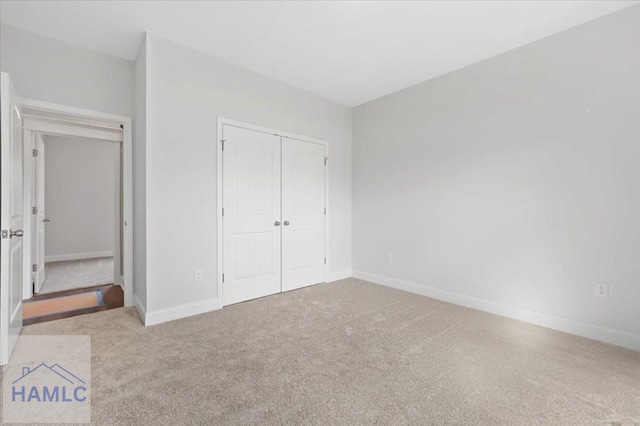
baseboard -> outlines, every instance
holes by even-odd
[[[477,298],[460,294],[443,291],[415,283],[401,280],[357,270],[352,270],[353,277],[374,283],[417,294],[474,309],[510,318],[564,332],[635,350],[640,352],[640,336],[621,331],[598,326],[538,312],[492,302]]]
[[[210,299],[200,302],[185,304],[174,307],[151,311],[146,312],[144,322],[145,326],[149,326],[200,314],[220,309],[218,298],[214,299]]]
[[[108,257],[114,257],[114,251],[102,251],[100,252],[91,252],[77,253],[57,255],[53,255],[45,256],[45,262],[53,262],[62,261],[77,260],[97,258]]]
[[[139,298],[137,294],[133,295],[134,302],[134,306],[137,311],[140,318],[144,325],[146,314],[146,310]]]
[[[326,281],[327,282],[332,282],[344,279],[349,278],[353,275],[352,274],[351,270],[346,270],[344,271],[328,273],[327,272]]]

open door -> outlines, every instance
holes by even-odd
[[[0,223],[1,227],[0,254],[0,365],[7,364],[22,328],[22,296],[23,274],[23,177],[22,173],[23,157],[23,145],[20,107],[15,89],[7,73],[2,73],[0,81],[0,125],[1,143],[0,156],[1,190]]]
[[[33,138],[34,144],[34,154],[33,158],[34,176],[34,190],[35,210],[33,228],[36,238],[34,246],[34,251],[33,264],[36,265],[34,273],[34,292],[39,293],[45,280],[45,225],[48,220],[45,216],[45,148],[41,135],[37,135]]]

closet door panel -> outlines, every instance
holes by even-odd
[[[280,137],[273,135],[232,126],[224,125],[223,130],[224,147],[223,154],[223,206],[224,210],[223,223],[223,272],[224,276],[223,291],[223,304],[227,305],[276,293],[281,292],[281,227],[277,225],[280,221],[281,200],[280,196],[281,186]]]
[[[282,290],[285,291],[323,282],[325,277],[325,149],[323,145],[282,137],[282,217],[283,221],[282,238]]]

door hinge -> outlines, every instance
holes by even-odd
[[[222,275],[222,280],[223,284],[225,280],[225,276],[223,273]]]
[[[226,140],[221,140],[222,147],[222,151],[224,151],[225,144]]]
[[[327,259],[325,256],[324,260],[324,264],[327,264]]]
[[[9,233],[8,230],[2,230],[1,233],[1,238],[4,239],[8,238],[9,237]]]
[[[224,217],[224,212],[225,214],[224,210],[224,206],[222,209],[222,217]]]
[[[327,163],[328,157],[325,157],[324,160],[324,164],[326,167]]]
[[[32,272],[37,272],[38,270],[38,265],[36,264],[32,264]]]
[[[38,209],[37,206],[33,206],[35,207],[32,207],[32,214],[36,214],[38,213]]]
[[[325,209],[324,207],[324,215],[326,215],[327,211],[326,207]]]
[[[37,157],[38,155],[38,151],[37,149],[33,149],[32,151],[32,155],[33,157]]]

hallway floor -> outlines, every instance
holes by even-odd
[[[23,303],[23,326],[82,315],[112,309],[124,307],[124,295],[122,289],[119,285],[108,285],[96,286],[53,293],[36,295],[30,300]]]
[[[45,281],[39,294],[45,294],[99,285],[110,284],[114,283],[113,270],[113,257],[98,258],[67,261],[49,262],[45,264]]]

